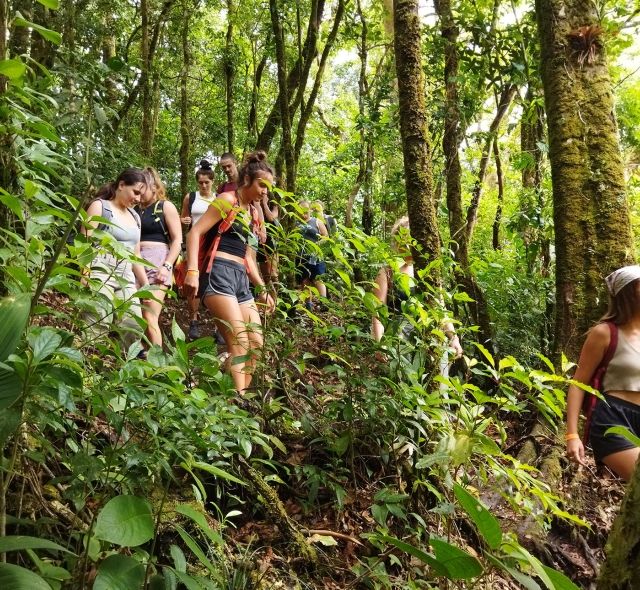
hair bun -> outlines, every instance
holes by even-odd
[[[201,159],[199,166],[201,171],[202,170],[212,170],[211,164],[208,160],[204,159],[202,161]]]

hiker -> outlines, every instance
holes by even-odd
[[[143,170],[135,168],[128,168],[120,173],[116,180],[101,187],[87,209],[87,217],[104,217],[110,224],[90,220],[81,231],[89,238],[97,229],[109,234],[116,240],[113,252],[99,250],[92,262],[88,272],[89,280],[88,284],[96,289],[99,296],[96,302],[97,309],[89,315],[97,317],[97,324],[109,326],[106,330],[100,331],[99,335],[104,335],[113,324],[118,324],[123,331],[123,342],[127,347],[140,337],[141,328],[136,318],[141,318],[140,301],[134,296],[137,290],[148,285],[148,280],[144,268],[141,264],[130,262],[129,256],[140,256],[140,243],[141,223],[138,215],[133,208],[139,201],[147,189],[147,178]],[[128,309],[123,313],[119,308],[124,304],[129,304]]]
[[[303,222],[298,227],[303,239],[302,248],[296,262],[296,275],[301,286],[305,289],[313,285],[321,297],[326,298],[327,294],[326,286],[320,278],[326,271],[326,264],[320,257],[316,248],[309,246],[306,242],[317,244],[321,239],[329,235],[323,222],[316,217],[311,217],[311,206],[309,201],[303,200],[299,202]],[[312,309],[311,294],[306,301],[307,308]]]
[[[260,202],[260,206],[264,220],[265,237],[264,242],[260,241],[257,254],[257,261],[262,275],[267,283],[275,290],[275,285],[278,280],[278,261],[276,247],[276,235],[280,224],[279,219],[279,208],[274,199],[274,194],[269,191]]]
[[[242,395],[250,385],[258,354],[263,344],[260,315],[250,290],[249,281],[259,290],[258,301],[269,312],[273,310],[274,303],[257,268],[254,249],[251,245],[257,246],[253,226],[258,222],[257,205],[273,184],[273,170],[267,161],[265,152],[257,151],[247,155],[239,173],[240,185],[236,192],[221,193],[187,235],[187,254],[188,268],[183,290],[194,294],[201,288],[203,302],[214,318],[217,326],[225,341],[229,353],[228,368],[238,392]]]
[[[587,334],[573,379],[579,383],[589,384],[608,351],[610,359],[600,387],[606,401],[597,400],[590,419],[589,439],[596,461],[606,465],[625,481],[629,481],[633,473],[640,449],[626,438],[618,434],[605,435],[606,430],[614,426],[625,426],[636,438],[640,434],[640,265],[621,267],[605,278],[609,294],[609,310]],[[578,420],[585,393],[578,386],[570,384],[567,395],[566,452],[569,459],[583,465],[585,456],[583,441],[578,434]],[[614,349],[608,349],[613,338]]]
[[[181,222],[185,230],[190,230],[207,210],[210,204],[215,200],[215,196],[212,191],[214,178],[214,173],[209,161],[204,159],[200,161],[200,166],[195,175],[198,190],[187,194],[183,199],[181,215]],[[200,301],[195,294],[191,297],[187,297],[187,302],[190,314],[190,321],[188,333],[189,340],[193,340],[197,339],[201,336],[198,318],[198,313]]]
[[[151,344],[162,346],[162,334],[158,323],[166,293],[172,284],[173,268],[182,246],[182,231],[179,214],[174,204],[167,200],[165,187],[154,168],[148,167],[144,169],[147,176],[147,189],[141,196],[140,202],[136,209],[141,221],[141,232],[140,253],[142,258],[154,265],[146,268],[146,274],[150,285],[153,290],[153,298],[144,300],[142,314],[147,323],[147,335]]]
[[[324,206],[322,202],[316,199],[311,205],[312,211],[315,217],[319,219],[324,223],[328,233],[329,237],[331,237],[335,235],[337,231],[337,223],[334,217],[330,214],[326,214],[324,210]]]
[[[216,192],[218,195],[226,192],[234,192],[238,186],[238,173],[237,162],[234,155],[231,153],[223,153],[220,158],[219,165],[228,180],[217,186]]]
[[[391,231],[393,249],[402,260],[402,264],[399,268],[399,274],[408,277],[410,281],[403,281],[399,275],[395,275],[389,266],[381,268],[376,278],[373,293],[379,301],[395,314],[402,314],[402,303],[408,301],[414,290],[411,285],[414,277],[414,267],[413,258],[410,247],[409,219],[405,216],[396,222]],[[449,347],[456,358],[462,357],[463,352],[460,342],[453,325],[450,321],[445,321],[442,326],[444,332],[448,339]],[[376,341],[380,341],[384,334],[384,327],[377,314],[373,314],[371,328],[372,338]],[[443,357],[441,364],[441,375],[448,376],[448,354]],[[404,336],[408,335],[406,330],[403,330]]]

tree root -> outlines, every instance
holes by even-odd
[[[296,524],[288,515],[285,508],[275,490],[266,482],[262,476],[241,457],[238,457],[243,474],[248,481],[256,496],[292,547],[294,551],[294,555],[305,562],[314,566],[318,564],[318,555],[314,547],[310,545],[302,532]]]

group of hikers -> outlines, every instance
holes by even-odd
[[[228,179],[213,190],[215,174],[209,162],[203,159],[196,173],[197,190],[184,196],[180,213],[166,197],[165,187],[153,167],[125,169],[115,180],[100,189],[86,211],[90,219],[83,232],[89,236],[98,229],[111,234],[124,253],[99,251],[92,263],[88,274],[102,298],[101,323],[109,325],[115,318],[112,305],[115,300],[130,301],[130,311],[121,318],[126,344],[140,337],[137,317],[145,318],[148,343],[163,345],[159,319],[166,294],[174,279],[174,269],[181,253],[184,229],[186,236],[186,254],[181,266],[182,291],[189,309],[189,339],[200,338],[199,311],[201,302],[214,318],[220,340],[228,347],[227,368],[241,396],[250,386],[263,340],[259,307],[268,314],[276,307],[274,286],[278,280],[277,231],[281,211],[272,192],[275,174],[263,151],[247,153],[239,169],[232,153],[220,157],[220,167]],[[591,422],[589,440],[596,458],[626,480],[631,478],[640,450],[634,442],[620,433],[606,434],[609,428],[621,425],[640,438],[640,318],[640,266],[625,266],[606,277],[610,298],[608,314],[588,333],[573,381],[589,384],[596,374],[602,376],[602,399],[597,400]],[[412,294],[402,276],[414,278],[408,219],[398,220],[392,231],[392,245],[402,263],[398,268],[382,267],[375,280],[373,293],[392,313],[401,314],[403,304]],[[319,242],[335,230],[335,219],[324,215],[321,204],[301,201],[298,228],[304,241]],[[578,463],[584,463],[584,444],[577,432],[584,391],[576,385],[569,386],[567,404],[567,457]],[[296,275],[301,286],[313,286],[322,299],[328,295],[322,278],[327,269],[316,247],[303,250],[296,259]],[[462,349],[451,321],[443,325],[451,355],[462,356]],[[385,329],[378,314],[372,315],[371,336],[380,341]],[[134,293],[146,287],[154,294],[139,304]],[[146,265],[131,262],[128,254],[146,260]]]

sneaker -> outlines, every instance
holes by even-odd
[[[196,320],[192,320],[194,321],[191,321],[189,326],[188,337],[190,341],[192,341],[197,339],[201,337],[201,335],[198,321]]]
[[[226,346],[226,343],[222,335],[219,330],[216,329],[214,335],[215,340],[217,345],[222,346]]]

